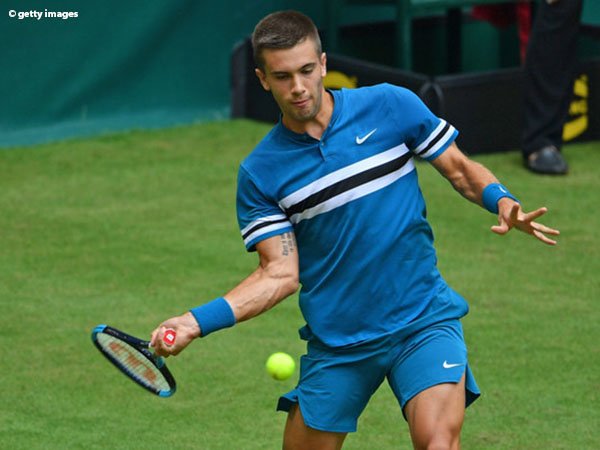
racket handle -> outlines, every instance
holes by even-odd
[[[163,337],[163,341],[167,346],[171,346],[174,345],[176,338],[176,334],[175,330],[171,329],[167,329],[164,334]]]

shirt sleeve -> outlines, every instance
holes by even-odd
[[[418,96],[408,89],[392,87],[390,95],[388,95],[392,117],[405,131],[405,143],[413,153],[424,160],[432,161],[445,151],[457,137],[458,131],[449,123],[433,114]]]
[[[282,234],[293,229],[292,225],[275,200],[270,199],[260,191],[256,183],[245,169],[241,165],[238,174],[237,199],[236,201],[238,222],[244,243],[247,251],[255,251],[257,243],[270,237]]]

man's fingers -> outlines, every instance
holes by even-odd
[[[510,217],[506,218],[502,215],[498,215],[498,224],[491,227],[492,231],[497,234],[503,235],[509,232],[513,225],[514,221],[513,214],[516,216],[518,213],[519,204],[515,204],[516,208],[515,207],[511,208]]]
[[[541,232],[536,230],[533,230],[533,235],[539,240],[549,245],[556,245],[558,242],[549,238]]]
[[[535,222],[531,222],[531,225],[534,230],[547,234],[556,235],[560,235],[560,231]]]
[[[516,203],[510,207],[510,211],[499,216],[498,220],[499,224],[490,228],[495,234],[503,235],[507,234],[513,227],[525,233],[532,235],[544,243],[555,246],[557,242],[546,235],[555,236],[561,235],[559,230],[554,229],[533,221],[543,215],[548,211],[546,207],[542,207],[532,212],[526,213],[522,210],[520,204]]]
[[[531,222],[535,220],[546,213],[548,211],[546,207],[543,207],[529,213],[524,214],[523,218],[521,220],[524,222]]]
[[[154,348],[155,346],[156,348],[156,342],[158,335],[159,329],[157,328],[152,332],[150,342],[150,346]]]
[[[164,334],[167,327],[161,326],[155,330],[152,334],[151,345],[154,350],[154,353],[159,356],[168,357],[170,353],[169,350],[169,346],[166,345],[164,341]]]
[[[504,223],[500,225],[495,225],[491,227],[491,231],[497,234],[503,235],[507,233],[511,229],[506,225],[508,224]]]
[[[515,203],[511,208],[509,216],[509,218],[511,226],[514,226],[519,220],[519,212],[521,211],[521,207],[519,203]]]

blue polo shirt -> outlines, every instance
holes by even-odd
[[[457,132],[450,124],[432,114],[419,98],[409,90],[387,84],[368,87],[332,91],[334,107],[330,123],[320,140],[290,131],[280,121],[242,163],[239,170],[237,202],[238,220],[246,248],[252,252],[259,241],[293,230],[298,244],[301,289],[299,299],[301,310],[307,324],[301,332],[306,339],[315,338],[332,347],[343,346],[369,340],[401,329],[417,317],[446,285],[438,271],[432,231],[426,219],[426,210],[413,160],[415,156],[430,161],[440,155],[456,138]]]

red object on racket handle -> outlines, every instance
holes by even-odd
[[[172,346],[175,342],[176,338],[176,334],[175,330],[171,329],[167,329],[164,334],[163,337],[163,342],[168,346]]]

